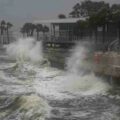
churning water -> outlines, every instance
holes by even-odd
[[[41,42],[37,42],[32,38],[20,38],[19,40],[5,47],[1,53],[0,58],[0,120],[120,120],[120,96],[117,94],[110,94],[108,91],[112,89],[110,85],[103,81],[102,79],[95,76],[94,73],[86,71],[88,64],[84,62],[85,57],[85,53],[89,52],[85,48],[78,45],[73,51],[73,53],[71,53],[71,57],[67,58],[67,63],[66,61],[67,66],[66,70],[60,70],[56,68],[52,68],[48,60],[44,56],[42,49]]]

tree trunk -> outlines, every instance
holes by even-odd
[[[9,44],[10,43],[9,34],[9,30],[7,29],[6,33],[7,31],[7,43]]]
[[[1,36],[0,43],[3,44],[3,27],[1,27]]]
[[[1,35],[3,35],[4,29],[3,31],[3,27],[1,27]]]

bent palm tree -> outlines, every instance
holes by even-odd
[[[5,24],[7,25],[6,26],[7,38],[8,41],[7,41],[9,45],[10,41],[9,34],[9,30],[13,25],[9,22]]]
[[[34,30],[36,29],[36,26],[34,24],[30,23],[30,36],[34,37],[33,36],[34,34]]]
[[[6,22],[3,20],[2,20],[0,24],[2,25],[0,25],[1,27],[1,43],[5,42],[4,41],[4,35]]]

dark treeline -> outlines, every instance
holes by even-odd
[[[12,23],[8,22],[7,22],[4,20],[3,19],[0,23],[0,42],[6,44],[10,43],[10,36],[9,31],[11,28],[12,27],[13,27]],[[5,39],[5,37],[6,37],[6,38]]]
[[[94,1],[86,0],[80,3],[77,3],[73,8],[72,12],[69,13],[69,16],[74,18],[83,17],[92,16],[93,14],[97,14],[98,13],[103,9],[111,10],[110,9],[113,11],[112,9],[114,9],[114,4],[111,8],[109,4],[110,3],[106,3],[103,1],[98,2],[100,1]]]
[[[74,5],[71,11],[68,16],[70,18],[76,18],[85,17],[86,19],[86,21],[78,21],[74,29],[75,29],[75,35],[78,36],[83,36],[85,30],[89,31],[90,34],[94,34],[95,38],[96,41],[100,41],[103,44],[107,41],[107,44],[108,44],[113,41],[111,40],[108,41],[106,40],[107,36],[106,38],[107,34],[109,37],[110,32],[113,32],[109,29],[112,29],[108,26],[114,26],[114,30],[117,31],[114,35],[115,36],[118,38],[119,38],[119,45],[120,43],[120,4],[116,4],[110,5],[110,4],[103,1],[96,1],[86,0],[81,2],[80,2]],[[24,36],[33,36],[35,33],[37,37],[37,41],[38,39],[39,41],[40,33],[46,34],[45,33],[49,31],[49,28],[46,26],[41,24],[37,24],[29,23],[29,22],[24,24],[20,31],[23,35]],[[102,28],[101,34],[102,40],[98,40],[98,28]],[[61,19],[66,19],[67,17],[67,16],[63,14],[59,14],[58,17]],[[117,32],[117,36],[116,34]]]
[[[97,31],[98,27],[101,27],[102,28],[102,32],[103,44],[105,41],[105,31],[106,33],[105,29],[108,28],[109,25],[112,24],[117,27],[116,28],[116,29],[118,32],[119,43],[120,45],[120,4],[116,4],[110,5],[110,4],[103,1],[96,1],[87,0],[83,1],[79,3],[75,4],[72,10],[69,14],[69,17],[74,18],[86,17],[88,19],[85,21],[78,21],[77,25],[76,26],[76,34],[82,34],[79,31],[82,29],[88,28],[93,31],[94,31],[96,38],[97,40]],[[62,18],[66,18],[64,14],[61,14],[57,17]]]
[[[21,29],[20,31],[23,35],[23,37],[27,37],[25,36],[30,37],[34,36],[34,33],[38,34],[37,35],[37,40],[39,40],[39,33],[41,33],[42,31],[43,35],[47,32],[49,32],[49,27],[45,26],[47,25],[37,24],[29,23],[25,23]]]

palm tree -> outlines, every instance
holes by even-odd
[[[35,29],[36,29],[36,26],[32,23],[30,23],[30,36],[32,36],[33,37]]]
[[[6,30],[8,43],[8,45],[10,41],[9,34],[9,30],[13,25],[9,22],[7,22],[6,25]]]
[[[1,22],[1,35],[3,35],[5,28],[6,23],[3,19]]]
[[[30,36],[31,32],[30,34],[31,24],[32,23],[25,23],[22,28],[22,32],[23,30],[25,32],[27,37]]]
[[[21,29],[23,31],[20,31],[26,33],[27,36],[33,36],[34,32],[34,31],[36,27],[33,23],[25,23]]]
[[[60,19],[65,19],[67,17],[63,14],[59,14],[58,17]]]
[[[2,25],[0,25],[1,29],[1,43],[5,42],[4,41],[4,35],[6,22],[3,20],[2,20],[0,24]]]
[[[36,28],[37,36],[37,40],[39,40],[39,33],[43,31],[43,27],[42,24],[36,24]]]
[[[29,31],[28,24],[26,22],[21,29],[20,31],[25,34],[27,35],[25,36],[29,36]]]

